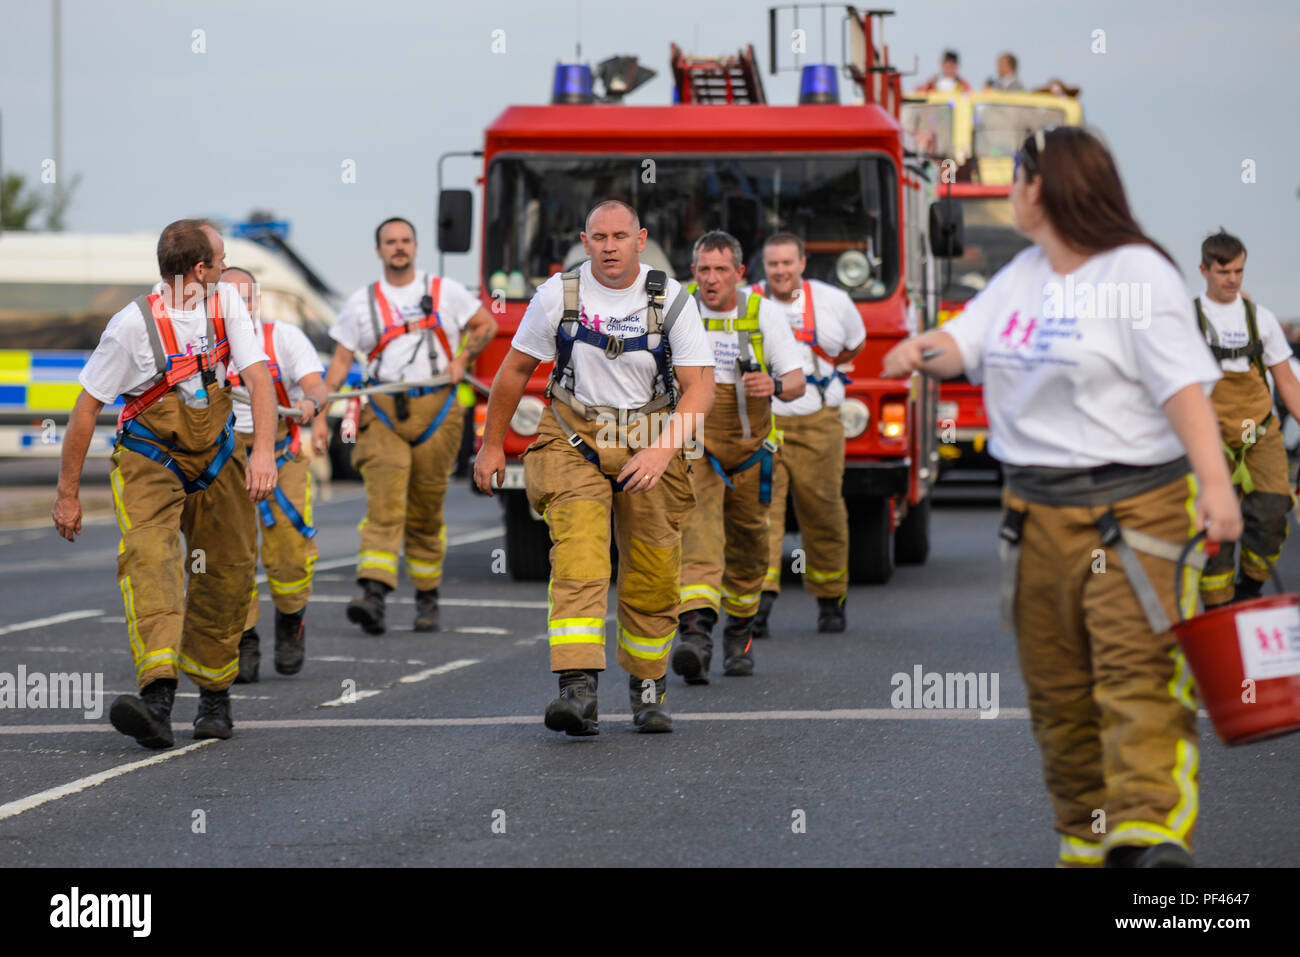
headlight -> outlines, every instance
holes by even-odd
[[[524,396],[520,401],[516,410],[510,421],[510,428],[517,434],[525,437],[537,434],[542,414],[545,407],[541,400],[533,396]]]
[[[838,258],[836,264],[836,274],[841,285],[847,288],[854,289],[859,287],[866,283],[871,276],[871,268],[867,256],[859,250],[849,250],[842,253]]]
[[[870,419],[870,411],[868,406],[860,400],[855,398],[847,398],[840,408],[840,415],[847,439],[855,438],[863,433],[867,429]]]

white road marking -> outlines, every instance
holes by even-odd
[[[507,629],[488,626],[481,626],[477,627],[464,627],[453,629],[455,633],[462,634],[476,634],[509,635],[511,632]]]
[[[101,617],[100,621],[106,623],[111,623],[124,624],[126,621],[125,617],[119,616],[108,616],[106,615]]]
[[[351,663],[380,664],[393,664],[422,665],[427,662],[416,659],[399,660],[395,659],[378,659],[360,658],[349,656],[326,656],[312,655],[310,660],[314,662]]]
[[[415,683],[437,675],[443,674],[479,663],[480,659],[459,659],[429,669],[399,678],[399,683]]]
[[[359,690],[347,695],[320,704],[316,707],[337,707],[349,704],[353,704],[363,699],[375,696],[380,694],[382,690]],[[247,722],[241,722],[241,724],[247,724]]]
[[[83,610],[60,613],[49,617],[22,622],[0,627],[0,635],[83,619],[104,615],[104,610],[94,609],[92,610]]]
[[[547,602],[543,600],[468,599],[444,598],[439,597],[440,607],[472,607],[528,609],[547,609]],[[348,595],[324,595],[312,593],[308,602],[331,603],[347,603],[353,599]],[[394,599],[390,596],[387,602],[400,604],[413,605],[416,600],[412,597],[399,597]]]
[[[208,739],[173,750],[166,751],[147,758],[84,777],[73,781],[5,804],[0,806],[0,820],[10,818],[44,804],[87,790],[119,776],[175,758],[214,743],[214,739]],[[108,726],[99,726],[101,730],[115,730]]]

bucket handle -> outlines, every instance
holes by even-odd
[[[1186,620],[1182,613],[1183,583],[1184,578],[1183,573],[1187,558],[1197,545],[1206,540],[1207,532],[1203,530],[1196,533],[1183,547],[1175,564],[1175,577],[1174,588],[1176,609],[1180,621]],[[1268,567],[1271,579],[1279,594],[1283,594],[1285,590],[1277,573],[1275,565],[1260,551],[1253,549]],[[1217,554],[1218,542],[1206,541],[1207,554]],[[1243,548],[1254,541],[1242,536],[1241,543]]]

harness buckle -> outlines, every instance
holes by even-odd
[[[774,454],[778,451],[779,447],[774,439],[767,437],[762,441],[762,448],[768,451],[769,453]]]
[[[583,440],[580,434],[576,432],[567,439],[567,441],[572,447],[576,449],[583,444]]]
[[[1108,547],[1114,547],[1122,538],[1122,530],[1113,512],[1107,512],[1098,520],[1097,525],[1100,531],[1102,545]]]
[[[604,351],[608,358],[614,359],[623,353],[624,346],[623,339],[613,335],[609,335],[607,341]]]

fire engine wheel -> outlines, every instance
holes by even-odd
[[[518,581],[548,581],[550,572],[549,552],[551,545],[548,527],[544,522],[532,517],[526,495],[522,491],[498,492],[504,497],[507,568],[512,579]]]
[[[883,584],[889,581],[894,569],[894,550],[890,526],[889,500],[883,496],[850,498],[846,502],[849,518],[849,578],[853,584]]]
[[[915,565],[924,564],[928,557],[930,546],[931,498],[928,494],[921,502],[910,507],[906,516],[896,529],[894,536],[894,555],[896,563],[900,565]]]

